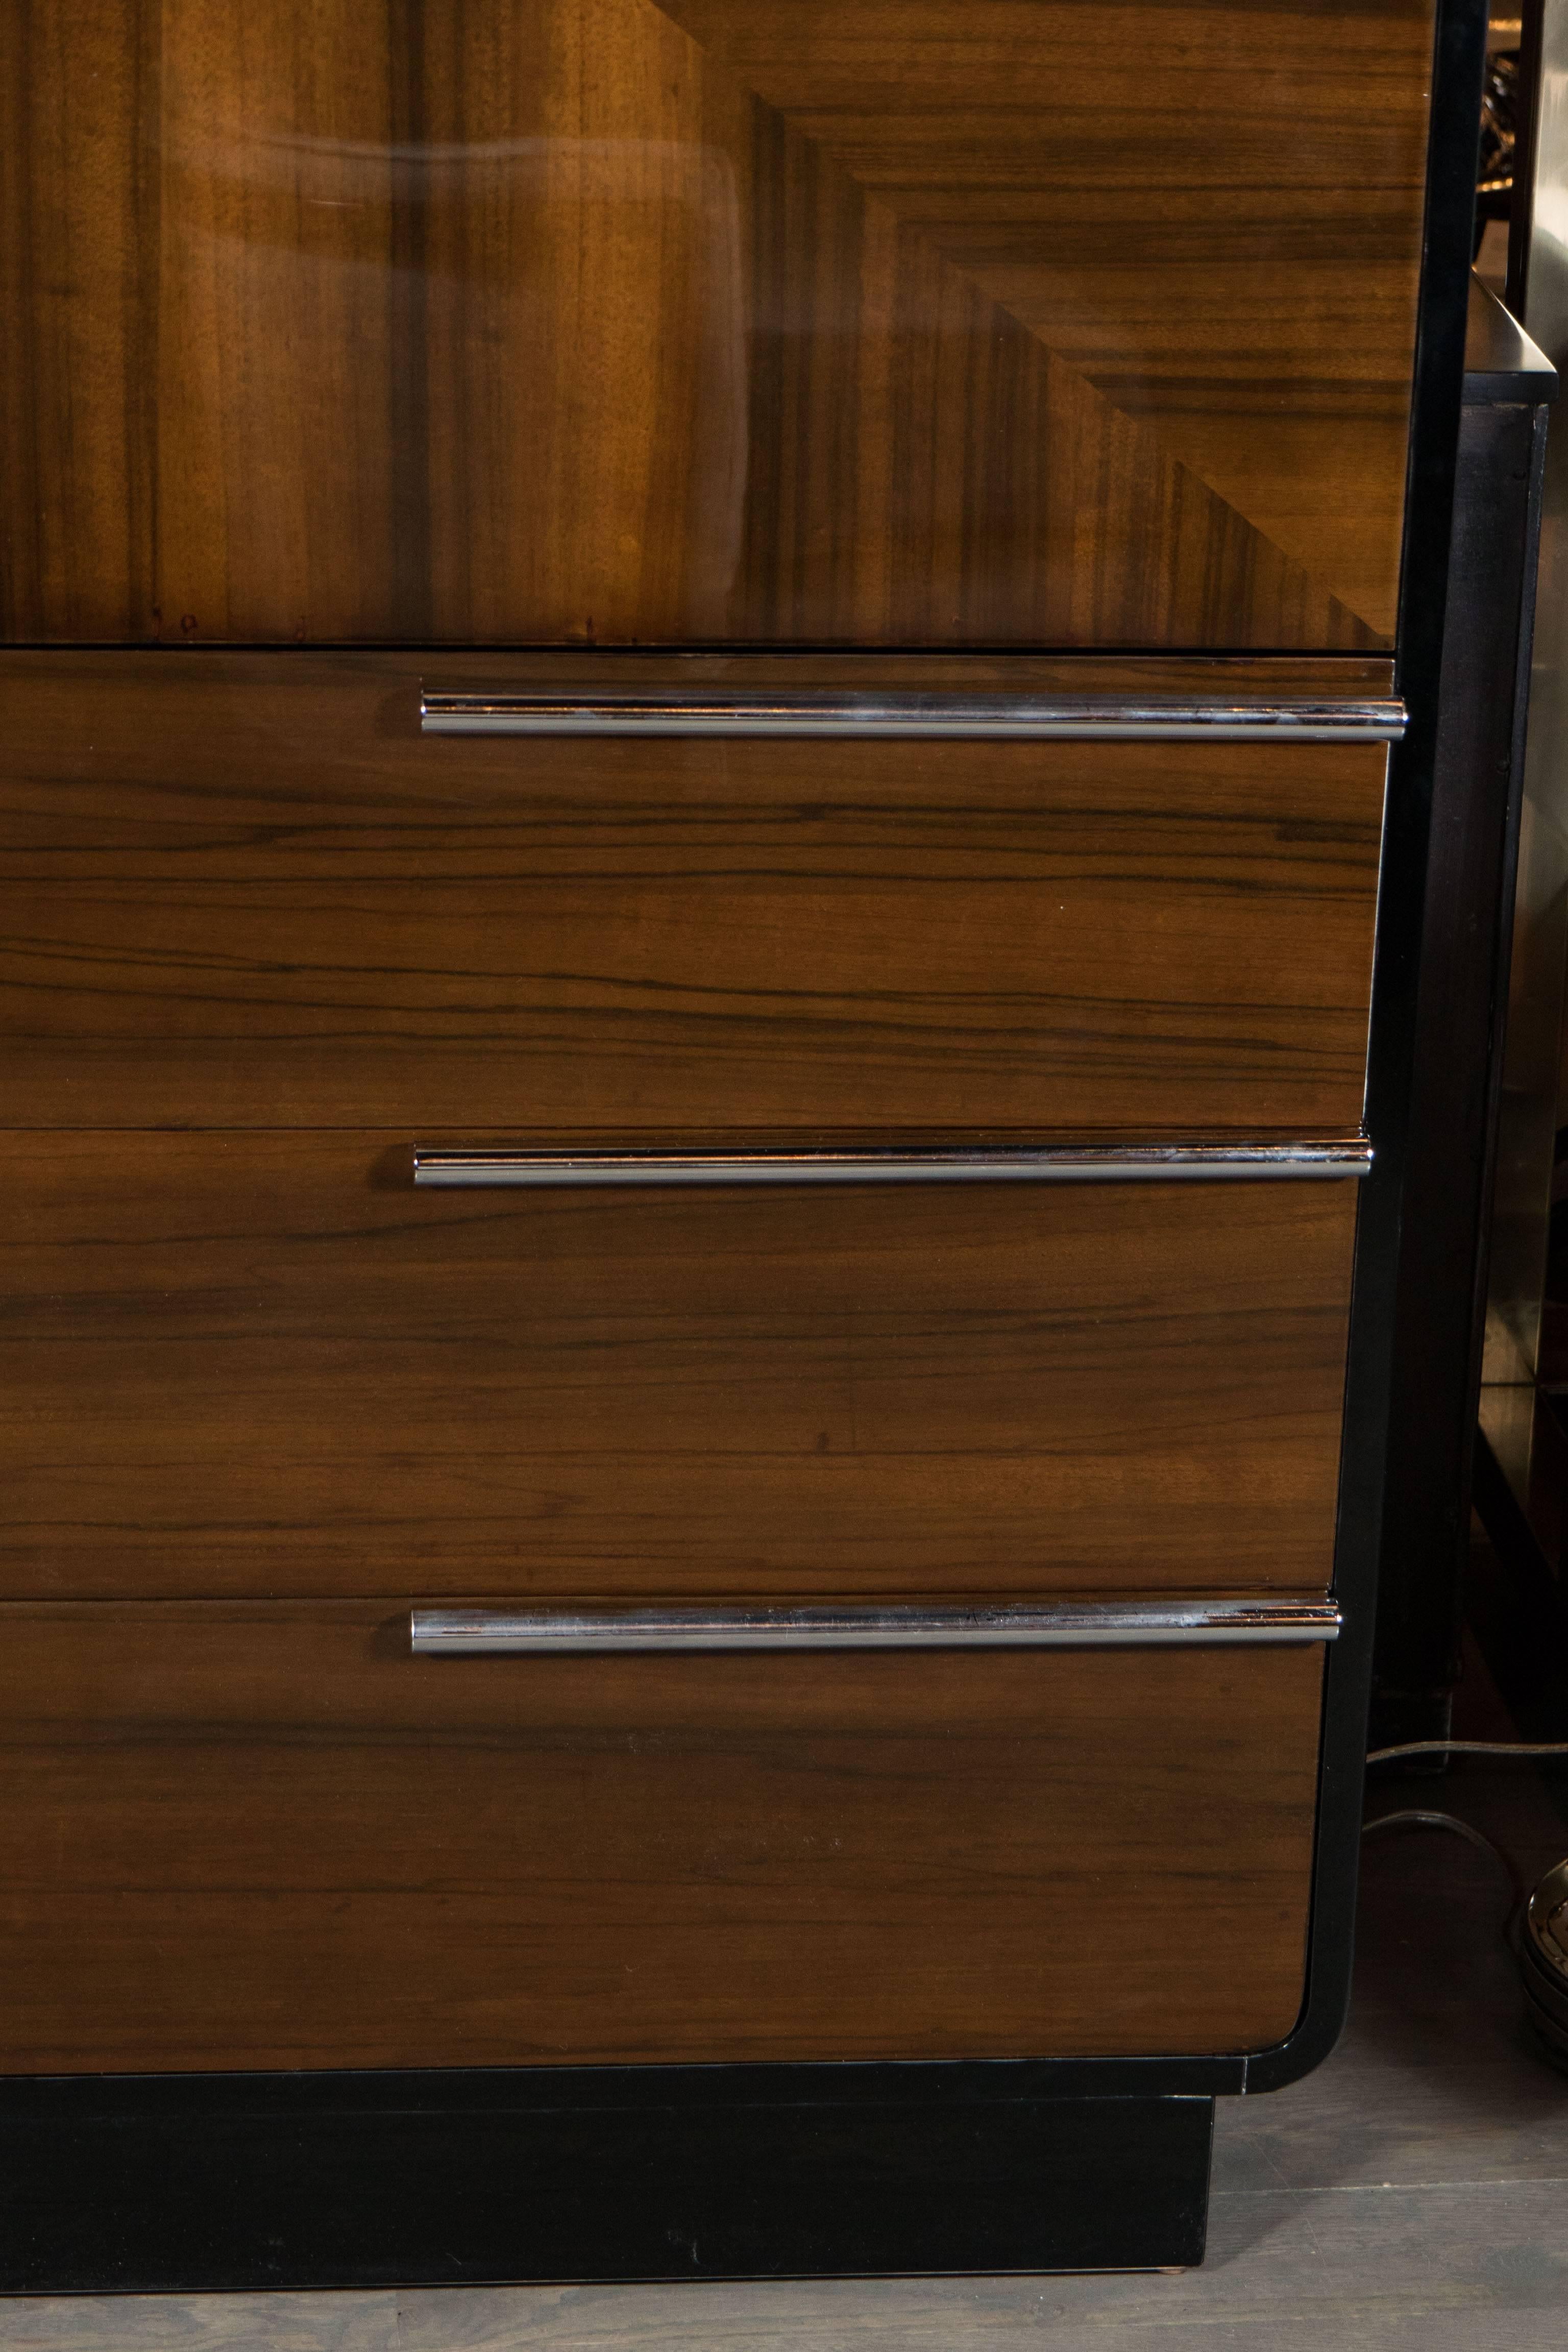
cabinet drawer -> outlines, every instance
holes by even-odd
[[[492,1129],[608,1139],[722,1133],[994,1135],[1334,1133],[1356,1128],[1362,1110],[1386,746],[1377,741],[443,740],[418,736],[418,666],[405,658],[13,656],[0,803],[8,940],[0,971],[0,1114],[13,1126],[388,1125],[414,1137]]]
[[[16,2072],[682,2060],[985,2057],[1244,2050],[1282,2038],[1300,2009],[1312,1844],[1322,1654],[1319,1648],[459,1660],[409,1657],[405,1615],[374,1601],[355,1607],[96,1606],[0,1611],[0,2065]]]
[[[879,1593],[1097,1589],[1321,1591],[1331,1572],[1356,1184],[1342,1180],[428,1192],[411,1189],[407,1152],[379,1135],[39,1135],[0,1138],[3,1590],[16,1595]]]

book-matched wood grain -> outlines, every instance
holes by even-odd
[[[16,1126],[391,1126],[419,1141],[570,1133],[617,1142],[726,1130],[984,1136],[1333,1133],[1355,1129],[1362,1112],[1385,752],[1381,744],[443,740],[417,735],[417,659],[138,656],[12,657],[0,793],[8,930],[0,960],[0,1119]]]
[[[1319,1650],[436,1661],[408,1657],[405,1616],[373,1601],[355,1606],[0,1610],[0,2061],[8,2072],[994,2056],[1247,2050],[1288,2033],[1302,1998],[1322,1654]]]
[[[1135,0],[1090,26],[1077,0],[468,0],[461,9],[407,0],[11,0],[0,33],[4,472],[0,630],[14,638],[851,642],[1368,648],[1393,638],[1421,232],[1432,0]]]
[[[418,1192],[385,1136],[39,1134],[0,1138],[1,1591],[16,1595],[750,1595],[1324,1589],[1331,1566],[1355,1184],[1351,1181],[916,1186],[770,1190]]]

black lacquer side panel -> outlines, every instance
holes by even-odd
[[[0,2291],[15,2294],[352,2286],[385,2283],[447,2284],[1188,2266],[1203,2257],[1213,2101],[1203,2098],[1060,2099],[884,2106],[780,2105],[599,2108],[516,2105],[357,2113],[349,2100],[329,2116],[295,2117],[238,2094],[231,2105],[151,2116],[136,2105],[0,2127]]]
[[[1249,2062],[1248,2090],[1275,2089],[1309,2073],[1331,2052],[1342,2031],[1350,1996],[1366,1736],[1393,1377],[1399,1247],[1406,1171],[1453,506],[1459,436],[1487,13],[1486,0],[1445,0],[1437,19],[1423,273],[1401,600],[1397,683],[1410,713],[1410,728],[1392,760],[1375,960],[1365,1119],[1375,1158],[1362,1196],[1352,1315],[1335,1580],[1346,1625],[1329,1662],[1307,2002],[1294,2035]]]

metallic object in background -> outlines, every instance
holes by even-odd
[[[1551,1869],[1536,1886],[1525,1911],[1520,1957],[1530,2020],[1558,2064],[1568,2065],[1568,1860]]]
[[[1518,123],[1521,91],[1521,63],[1518,50],[1489,49],[1483,100],[1478,186],[1478,244],[1481,226],[1489,219],[1507,220],[1510,213],[1518,142]]]

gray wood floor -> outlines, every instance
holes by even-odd
[[[1288,2092],[1220,2105],[1208,2262],[1189,2274],[768,2284],[40,2300],[0,2303],[0,2345],[54,2352],[996,2352],[1027,2344],[1118,2352],[1495,2352],[1561,2338],[1568,2303],[1568,2079],[1541,2063],[1523,2021],[1514,1969],[1497,1932],[1506,1894],[1486,1857],[1447,1832],[1394,1829],[1367,1841],[1356,1999],[1346,2040],[1319,2074]],[[1522,1766],[1463,1763],[1444,1780],[1389,1781],[1373,1792],[1372,1812],[1415,1802],[1457,1811],[1510,1847],[1531,1879],[1568,1848],[1568,1780],[1549,1785]],[[1482,1671],[1472,1662],[1467,1714],[1489,1716]]]

